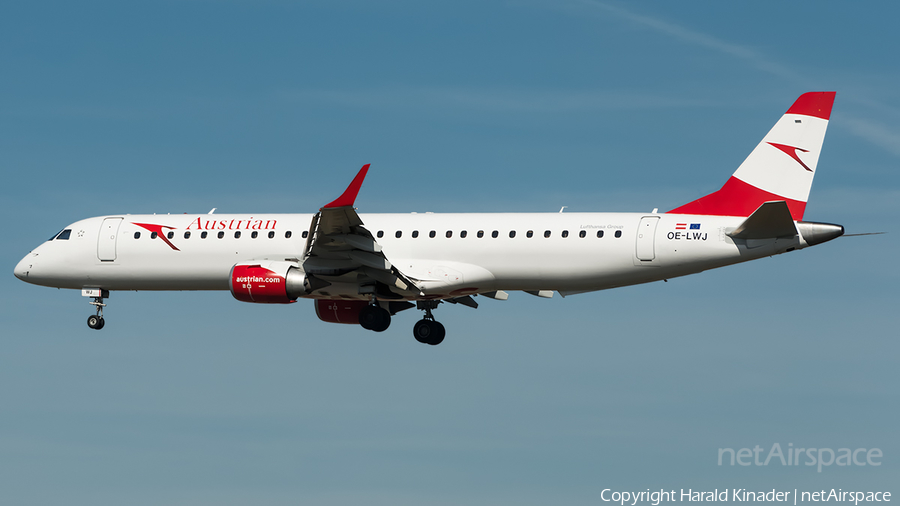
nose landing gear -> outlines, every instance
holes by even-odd
[[[443,341],[445,336],[445,329],[443,325],[435,320],[432,313],[432,309],[436,308],[439,301],[417,301],[418,309],[425,309],[425,314],[424,318],[415,324],[413,331],[414,336],[417,341],[424,344],[437,345]]]
[[[101,315],[92,315],[88,317],[87,324],[91,329],[99,330],[103,328],[105,324],[105,321]]]
[[[107,305],[102,301],[110,296],[108,290],[94,289],[82,289],[82,295],[90,297],[94,300],[88,303],[96,307],[96,314],[88,317],[87,324],[91,329],[98,330],[102,329],[105,325],[105,321],[103,317],[103,308]]]

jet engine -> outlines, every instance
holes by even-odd
[[[331,323],[354,324],[359,324],[359,316],[361,311],[369,305],[369,302],[362,300],[346,300],[319,299],[315,300],[316,313],[320,320]]]
[[[262,261],[237,264],[232,268],[229,281],[231,293],[236,299],[244,302],[261,303],[294,303],[298,297],[311,293],[314,289],[312,279],[300,268],[296,264],[280,261]]]

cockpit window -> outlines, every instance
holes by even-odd
[[[70,239],[71,229],[66,229],[62,231],[54,238],[57,240],[66,240]]]

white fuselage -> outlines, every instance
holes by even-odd
[[[426,312],[412,330],[417,341],[431,345],[442,343],[446,331],[431,312],[443,301],[477,308],[473,294],[505,300],[508,290],[521,290],[546,298],[555,291],[567,295],[667,279],[812,246],[839,237],[845,230],[839,225],[802,221],[834,100],[835,92],[808,92],[799,97],[720,189],[665,213],[373,214],[360,216],[353,205],[371,165],[364,164],[342,194],[314,214],[228,215],[126,215],[97,217],[76,222],[27,255],[15,268],[15,276],[29,283],[82,290],[97,310],[87,321],[90,329],[104,328],[103,301],[111,290],[229,290],[238,301],[287,304],[301,297],[315,299],[316,315],[325,322],[354,324],[379,333],[389,328],[392,314],[415,307]]]
[[[804,237],[748,241],[727,236],[746,219],[740,217],[637,213],[576,213],[416,214],[365,214],[359,217],[395,267],[418,283],[423,298],[443,298],[502,290],[555,290],[564,295],[666,279],[806,247]],[[71,289],[96,288],[111,290],[229,290],[230,270],[236,263],[268,260],[298,262],[304,257],[312,214],[235,215],[184,215],[114,215],[81,220],[67,227],[70,238],[50,240],[36,248],[16,266],[15,276],[34,284]],[[311,298],[360,297],[355,283],[341,284],[337,278],[330,286],[307,295]]]

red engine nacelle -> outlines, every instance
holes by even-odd
[[[331,323],[354,324],[358,324],[360,311],[370,304],[366,301],[360,300],[346,300],[316,299],[315,304],[316,314],[320,320]]]
[[[308,279],[303,270],[288,262],[266,262],[236,264],[232,269],[230,277],[230,291],[236,299],[244,302],[263,303],[290,303],[295,302],[297,298],[310,292]]]

